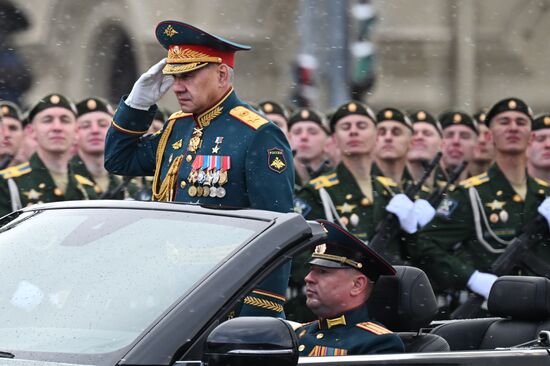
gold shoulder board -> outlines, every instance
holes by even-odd
[[[0,170],[0,177],[7,179],[18,177],[29,173],[33,170],[32,169],[29,162],[25,162],[18,165]]]
[[[382,326],[375,323],[369,322],[365,322],[363,323],[359,323],[355,325],[360,328],[368,331],[377,335],[387,334],[391,334],[392,332],[386,328]]]
[[[459,184],[465,188],[469,188],[475,186],[477,186],[489,181],[489,177],[486,173],[482,173],[482,174],[475,176],[471,177],[460,182],[461,183]]]
[[[337,173],[333,173],[326,175],[322,175],[310,181],[309,184],[312,185],[315,190],[319,190],[321,188],[326,188],[339,184],[339,180],[337,176]]]
[[[548,187],[550,185],[545,181],[543,180],[538,178],[534,178],[535,181],[540,185],[544,187]]]
[[[230,111],[230,115],[234,117],[244,123],[250,127],[255,130],[263,125],[268,123],[269,121],[265,118],[253,111],[243,106],[237,106]]]
[[[172,113],[168,119],[169,120],[175,119],[192,115],[192,113],[188,113],[181,111],[177,111],[179,112]]]
[[[397,183],[391,178],[382,176],[377,176],[376,179],[383,185],[387,187],[397,187]]]
[[[78,183],[84,185],[95,186],[95,185],[92,181],[85,177],[81,175],[77,174],[74,175],[74,176]]]

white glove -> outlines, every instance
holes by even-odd
[[[390,201],[386,207],[386,211],[395,214],[398,218],[401,226],[403,230],[410,234],[417,232],[417,220],[414,211],[414,204],[405,194],[401,193],[395,195]]]
[[[537,210],[547,221],[549,224],[550,226],[550,197],[547,197],[539,206]]]
[[[414,203],[414,207],[413,209],[420,229],[431,221],[435,215],[436,211],[428,201],[424,199],[417,199]]]
[[[480,272],[476,270],[470,277],[468,281],[467,286],[474,292],[482,296],[486,299],[488,299],[490,292],[491,288],[498,277],[496,275],[489,273]]]
[[[175,79],[170,75],[163,75],[162,70],[166,64],[166,57],[159,62],[151,67],[148,71],[141,75],[137,81],[135,82],[131,91],[125,101],[126,105],[136,109],[147,110],[153,105],[157,103],[173,84]]]

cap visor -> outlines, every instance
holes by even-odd
[[[323,267],[334,268],[347,268],[356,269],[348,265],[337,262],[331,261],[326,259],[316,258],[315,258],[311,260],[310,259],[309,264],[315,265]]]
[[[198,63],[173,64],[168,64],[164,67],[162,71],[164,75],[170,75],[187,73],[193,71],[197,70],[204,67],[208,65],[210,63],[202,63],[198,62]]]

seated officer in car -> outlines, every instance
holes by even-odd
[[[372,292],[376,280],[382,275],[395,275],[394,268],[358,239],[338,226],[327,221],[319,220],[328,232],[326,243],[316,247],[310,262],[311,268],[305,279],[306,286],[307,306],[319,319],[303,325],[295,330],[299,340],[299,348],[300,356],[330,356],[404,352],[404,345],[399,336],[377,323],[369,320],[366,303]]]

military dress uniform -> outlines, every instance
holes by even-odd
[[[12,201],[8,184],[8,180],[12,179],[17,186],[22,207],[28,206],[39,203],[53,202],[73,200],[84,200],[98,198],[94,188],[95,184],[87,178],[81,175],[75,173],[69,169],[68,178],[68,182],[65,193],[56,186],[48,170],[37,154],[35,153],[29,161],[0,171],[0,175],[3,179],[0,182],[0,217],[12,211]]]
[[[382,325],[369,319],[366,302],[359,306],[348,310],[329,318],[321,318],[303,325],[294,330],[298,338],[300,356],[316,357],[389,353],[399,353],[404,352],[404,345],[400,337],[389,330]],[[336,225],[323,220],[319,220],[327,232],[326,243],[316,247],[309,263],[316,266],[337,269],[351,268],[362,273],[371,281],[369,286],[373,286],[378,279],[380,275],[395,276],[395,269],[361,241]]]
[[[122,99],[115,114],[106,140],[105,167],[117,175],[146,176],[153,175],[153,201],[175,201],[220,207],[251,208],[284,212],[292,212],[293,200],[294,171],[291,151],[283,132],[273,123],[253,110],[238,98],[231,87],[221,100],[214,101],[211,107],[198,115],[180,111],[171,115],[161,131],[153,135],[144,136],[156,112],[156,106],[143,110],[130,107]],[[249,47],[233,43],[181,22],[166,21],[160,23],[156,28],[157,39],[168,51],[167,64],[163,70],[164,75],[178,74],[199,69],[211,62],[218,63],[225,62],[232,66],[234,51],[250,49]],[[254,292],[245,298],[241,315],[282,315],[290,264],[275,272]]]

